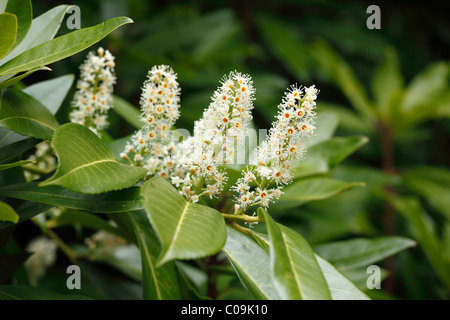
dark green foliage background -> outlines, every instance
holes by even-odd
[[[437,61],[449,61],[450,23],[443,1],[339,1],[335,0],[313,1],[201,1],[85,0],[64,2],[81,6],[81,27],[87,27],[117,16],[129,16],[135,23],[118,29],[100,43],[116,56],[117,82],[114,93],[138,107],[141,86],[149,69],[155,64],[169,64],[177,73],[182,90],[181,115],[176,127],[192,129],[193,121],[200,117],[222,75],[234,69],[251,74],[257,91],[254,114],[255,124],[261,128],[269,128],[283,92],[289,84],[296,82],[308,86],[314,83],[321,91],[319,100],[339,104],[351,111],[351,104],[309,52],[310,44],[319,39],[326,41],[349,65],[368,92],[375,67],[383,61],[386,48],[391,47],[397,52],[401,70],[406,84],[431,63]],[[376,134],[369,136],[370,142],[350,157],[333,175],[345,181],[365,181],[368,187],[349,191],[341,196],[290,210],[289,215],[275,212],[276,219],[301,233],[313,247],[325,242],[350,239],[354,237],[380,236],[386,233],[383,223],[386,202],[380,195],[383,186],[389,179],[382,174],[382,143]],[[396,136],[394,147],[395,168],[397,172],[414,165],[450,167],[449,144],[450,122],[448,118],[438,118],[426,121]],[[395,277],[388,292],[370,292],[371,296],[375,298],[426,299],[448,298],[449,295],[419,246],[396,255],[394,262]],[[23,81],[28,84],[70,73],[78,74],[78,67],[86,55],[85,51],[52,65],[53,72],[38,71]],[[381,7],[382,30],[366,29],[367,7],[371,4],[377,4]],[[116,139],[130,134],[134,129],[113,113],[109,133]],[[42,279],[41,286],[56,290],[55,284],[64,282],[57,278],[59,273],[63,279],[65,260],[55,266],[54,279]],[[114,298],[139,298],[140,291],[125,283],[118,283],[129,290],[128,294],[112,288],[108,294]],[[33,17],[37,16],[63,2],[38,0],[33,2]],[[394,221],[395,235],[411,237],[406,220],[397,214]],[[70,93],[57,115],[60,124],[67,122],[72,94]],[[424,201],[423,205],[439,227],[445,220],[437,210]],[[92,274],[99,275],[96,281],[107,285],[111,273],[107,273],[92,267]],[[340,126],[337,131],[336,136],[348,136],[362,133]],[[231,291],[225,298],[242,298],[242,291]],[[23,234],[32,229],[27,223],[16,227]],[[72,228],[66,228],[66,239],[77,238]],[[57,36],[70,32],[63,22]],[[88,295],[103,298],[105,293],[91,291]],[[409,194],[410,190],[400,186],[399,194]],[[26,243],[32,233],[17,241]]]

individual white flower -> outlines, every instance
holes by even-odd
[[[90,51],[85,61],[80,67],[81,74],[77,86],[77,90],[74,96],[72,103],[73,110],[70,114],[70,121],[76,123],[86,126],[97,134],[108,126],[107,115],[108,110],[113,106],[112,100],[113,86],[116,82],[114,56],[107,50],[99,48],[96,53]]]

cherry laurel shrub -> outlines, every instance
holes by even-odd
[[[309,201],[327,198],[362,184],[331,179],[327,175],[329,170],[367,141],[363,138],[334,141],[321,125],[315,106],[319,91],[314,85],[289,87],[281,98],[277,114],[267,134],[254,149],[256,132],[252,120],[256,89],[250,75],[232,71],[222,78],[201,118],[195,122],[193,134],[176,127],[176,122],[182,113],[181,86],[171,66],[159,65],[151,68],[142,87],[139,116],[135,108],[113,94],[116,77],[114,56],[103,47],[90,52],[81,67],[67,123],[60,124],[55,115],[73,83],[73,76],[69,75],[37,83],[25,88],[15,85],[26,76],[50,64],[87,48],[131,19],[120,17],[52,39],[56,31],[49,27],[40,34],[27,32],[32,22],[60,21],[69,7],[60,6],[32,20],[30,1],[19,2],[10,0],[0,18],[6,45],[0,46],[0,182],[0,266],[0,297],[71,299],[92,297],[88,290],[66,296],[40,287],[42,280],[56,262],[56,254],[61,253],[74,265],[80,268],[83,281],[97,276],[94,265],[100,262],[120,271],[120,279],[140,285],[143,299],[170,299],[225,298],[235,279],[250,299],[369,299],[363,286],[354,283],[331,263],[319,256],[296,230],[277,222],[276,213],[297,207]],[[112,109],[137,128],[130,136],[115,140],[108,135],[108,113]],[[35,225],[42,235],[29,241],[26,254],[12,236],[20,232],[19,223]],[[57,233],[59,228],[71,224],[84,241],[71,244]],[[224,290],[217,280],[232,275]],[[104,289],[106,298],[114,297],[113,290]],[[325,169],[317,171],[316,163],[323,163]],[[25,269],[27,281],[19,278]],[[377,252],[379,260],[388,254]],[[85,229],[94,230],[86,236]],[[402,249],[412,245],[403,243]],[[118,298],[135,298],[131,295]]]

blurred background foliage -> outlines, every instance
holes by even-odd
[[[374,298],[427,299],[450,298],[450,182],[449,161],[450,106],[449,65],[450,19],[442,1],[340,1],[336,0],[304,1],[287,0],[273,1],[201,1],[82,0],[64,2],[81,7],[81,26],[87,27],[117,16],[129,16],[135,23],[121,28],[100,43],[116,56],[117,81],[115,94],[131,103],[137,108],[142,84],[149,69],[155,64],[169,64],[177,73],[182,90],[181,117],[176,126],[192,130],[194,120],[200,117],[222,75],[234,69],[252,75],[257,90],[254,113],[254,124],[260,128],[269,128],[284,90],[293,82],[308,86],[314,83],[320,90],[318,112],[329,116],[322,124],[329,129],[329,135],[346,136],[362,135],[369,137],[369,142],[329,173],[330,177],[350,182],[362,180],[367,186],[353,189],[339,196],[290,209],[274,208],[273,215],[279,221],[298,231],[327,258],[323,243],[386,235],[401,235],[417,240],[418,246],[383,261],[385,279],[381,289],[368,292]],[[87,53],[83,52],[52,65],[53,72],[37,72],[25,80],[28,84],[70,73],[78,75],[78,67]],[[112,113],[109,132],[113,138],[125,137],[135,129],[117,115]],[[368,30],[366,7],[377,3],[381,9],[381,30]],[[50,0],[33,1],[34,17],[63,2]],[[139,296],[138,289],[124,284],[122,292],[118,287],[107,289],[119,298]],[[56,116],[63,122],[68,122],[71,93]],[[108,274],[93,268],[94,279],[107,285]],[[363,268],[353,270],[352,279],[367,276]],[[224,298],[242,298],[242,291],[230,291]],[[40,285],[52,288],[51,281],[44,279]],[[63,23],[58,35],[70,32]],[[234,278],[223,279],[225,287]]]

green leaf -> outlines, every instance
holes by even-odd
[[[33,161],[24,160],[20,160],[13,163],[1,164],[0,165],[0,170],[3,170],[19,166],[23,166],[21,165],[32,163]]]
[[[51,113],[51,114],[55,115],[60,107],[70,89],[72,85],[74,80],[74,74],[69,74],[52,79],[44,81],[39,82],[28,87],[22,90],[24,92],[33,97],[42,103]]]
[[[140,211],[130,214],[130,218],[132,219],[141,252],[143,277],[142,279],[143,287],[143,299],[160,300],[174,300],[181,299],[179,285],[176,281],[177,278],[175,262],[170,262],[160,267],[156,267],[159,250],[159,245],[156,235],[151,231],[151,227],[145,212]]]
[[[2,91],[0,110],[0,125],[4,126],[18,133],[29,136],[42,139],[50,139],[59,124],[53,115],[37,100],[27,94],[15,89],[10,88]]]
[[[0,201],[0,220],[3,221],[7,221],[15,223],[17,223],[19,219],[19,215],[15,212],[13,208],[8,205],[7,203],[3,202]]]
[[[370,300],[370,298],[345,276],[338,271],[333,265],[324,259],[317,255],[315,255],[318,264],[321,269],[327,283],[331,296],[331,300]]]
[[[427,68],[416,76],[407,87],[401,108],[404,113],[411,113],[415,112],[424,105],[430,105],[430,97],[435,97],[443,91],[448,91],[449,85],[449,80],[450,66],[448,62],[435,62],[427,67]],[[430,112],[430,110],[425,110],[426,112]]]
[[[270,261],[268,253],[253,240],[246,235],[233,228],[227,226],[227,240],[225,245],[223,251],[232,265],[242,284],[253,299],[258,300],[279,300],[280,296],[272,283],[269,266],[270,266]]]
[[[315,126],[317,127],[314,134],[308,141],[308,146],[310,147],[317,144],[327,140],[331,138],[335,132],[338,126],[339,122],[338,118],[335,114],[324,112],[318,112],[317,118]]]
[[[437,62],[432,64],[414,78],[405,90],[404,97],[398,107],[398,112],[400,115],[393,124],[397,130],[408,128],[424,121],[442,116],[443,109],[448,109],[449,104],[450,72],[450,64],[447,62]]]
[[[448,221],[450,221],[450,197],[448,196],[450,183],[450,170],[443,168],[427,166],[420,166],[407,170],[404,174],[404,182],[405,186],[422,197],[433,207],[445,216]]]
[[[17,36],[13,48],[18,46],[23,40],[27,34],[30,28],[32,21],[32,11],[31,0],[8,0],[7,7],[6,5],[5,11],[16,15],[18,24],[17,31]],[[0,55],[0,58],[4,57]]]
[[[57,170],[54,176],[40,184],[40,186],[56,185],[60,185],[76,192],[91,194],[107,192],[108,191],[122,189],[132,186],[146,174],[147,170],[143,168],[122,164],[117,161],[114,154],[100,138],[88,128],[74,123],[69,123],[63,125],[55,131],[52,141],[52,144],[59,161]]]
[[[284,64],[285,68],[300,80],[309,80],[309,76],[308,71],[311,65],[311,56],[309,55],[307,45],[303,43],[298,34],[294,31],[292,27],[288,26],[281,22],[267,16],[261,16],[258,20],[258,26],[262,33],[263,38],[273,52],[280,60]]]
[[[161,243],[161,250],[160,255],[157,260],[157,266],[161,266],[166,262],[173,259],[192,259],[199,258],[214,254],[221,250],[226,240],[226,231],[224,219],[219,212],[209,207],[189,202],[174,189],[169,182],[159,177],[155,177],[145,183],[142,188],[142,195],[144,199],[144,205],[147,211],[149,219]]]
[[[29,70],[36,67],[56,62],[83,50],[102,39],[111,32],[122,25],[133,22],[128,17],[116,17],[93,27],[81,29],[62,36],[37,46],[23,53],[11,60],[0,66],[0,75],[7,75]]]
[[[334,168],[345,159],[368,142],[368,138],[363,136],[356,136],[354,137],[335,137],[317,144],[309,148],[305,156],[305,160],[299,163],[297,167],[294,168],[294,175],[295,179],[328,172]]]
[[[276,223],[265,210],[262,210],[264,215],[266,224],[270,238],[270,264],[271,276],[275,286],[282,299],[295,300],[316,300],[331,299],[330,291],[323,274],[318,264],[313,251],[304,238],[294,231],[286,227]]]
[[[321,112],[331,113],[338,117],[339,128],[349,132],[352,134],[360,134],[369,135],[374,129],[374,124],[366,119],[362,117],[353,110],[339,104],[324,101],[321,100],[317,102],[317,109]]]
[[[113,109],[117,114],[123,118],[134,127],[137,129],[141,128],[143,124],[139,119],[140,113],[139,109],[136,108],[125,100],[117,96],[113,96]]]
[[[60,214],[47,221],[47,225],[51,227],[57,227],[67,225],[79,224],[87,228],[95,230],[103,230],[107,232],[118,236],[123,238],[123,236],[119,229],[113,226],[105,220],[94,214],[81,211],[67,210],[63,210]]]
[[[86,297],[78,295],[70,295],[60,294],[43,288],[27,286],[19,285],[0,285],[0,300],[91,300],[91,298]]]
[[[384,237],[367,239],[359,238],[329,243],[314,247],[314,251],[319,255],[323,257],[340,270],[343,271],[360,267],[365,267],[399,252],[416,245],[415,241],[401,237],[392,236],[390,237]]]
[[[14,14],[6,13],[0,13],[0,26],[2,31],[0,34],[0,59],[4,57],[12,48],[16,39],[18,25],[17,27],[17,18]]]
[[[393,114],[391,109],[397,106],[393,106],[395,96],[403,89],[404,81],[401,74],[396,53],[392,48],[387,48],[385,54],[385,59],[384,63],[377,67],[372,79],[372,90],[380,115],[386,120],[395,120],[391,118]]]
[[[0,188],[0,195],[8,197],[26,200],[74,209],[80,210],[84,210],[96,213],[117,213],[138,210],[143,208],[140,195],[140,188],[134,187],[121,190],[104,193],[97,195],[92,195],[77,193],[65,188],[58,186],[51,186],[39,187],[37,182],[24,183],[5,186]]]
[[[298,180],[291,185],[283,189],[284,194],[276,201],[272,207],[279,209],[293,208],[311,201],[329,198],[345,191],[356,187],[365,186],[365,183],[361,182],[349,182],[328,178],[308,178],[306,179]]]
[[[321,67],[342,91],[353,106],[360,114],[369,119],[373,119],[374,115],[373,107],[362,84],[358,80],[348,64],[324,41],[318,41],[310,46],[310,53],[316,60]]]
[[[44,204],[31,202],[25,202],[25,203],[18,205],[15,210],[19,217],[18,223],[25,221],[37,215],[50,209],[52,206]],[[14,225],[12,222],[4,222],[0,221],[0,229],[8,227]]]
[[[51,71],[51,69],[47,67],[43,66],[44,67],[38,67],[31,70],[23,73],[17,76],[11,78],[7,80],[0,83],[0,90],[6,89],[7,88],[17,83],[22,80],[22,79],[39,70],[44,70]]]
[[[31,26],[28,33],[21,43],[16,47],[5,57],[0,61],[0,65],[4,64],[18,55],[25,51],[41,44],[54,38],[61,24],[65,14],[69,6],[65,5],[60,5],[46,12],[37,18],[33,19]]]
[[[6,128],[0,126],[0,162],[5,162],[19,155],[23,152],[31,148],[40,141],[39,140],[18,134]]]
[[[314,255],[328,285],[332,300],[371,300],[368,296],[359,289],[356,285],[340,272],[330,263],[316,254]],[[270,247],[269,238],[267,235],[251,231],[250,230],[252,238],[265,250],[265,254],[267,255]],[[266,267],[267,269],[269,264],[268,262]]]
[[[432,219],[426,213],[421,206],[417,198],[411,197],[397,197],[389,200],[396,210],[404,216],[408,222],[413,238],[415,238],[423,249],[430,263],[433,267],[435,271],[442,280],[449,290],[450,288],[450,262],[446,260],[442,253],[444,249],[438,237],[436,227]]]

